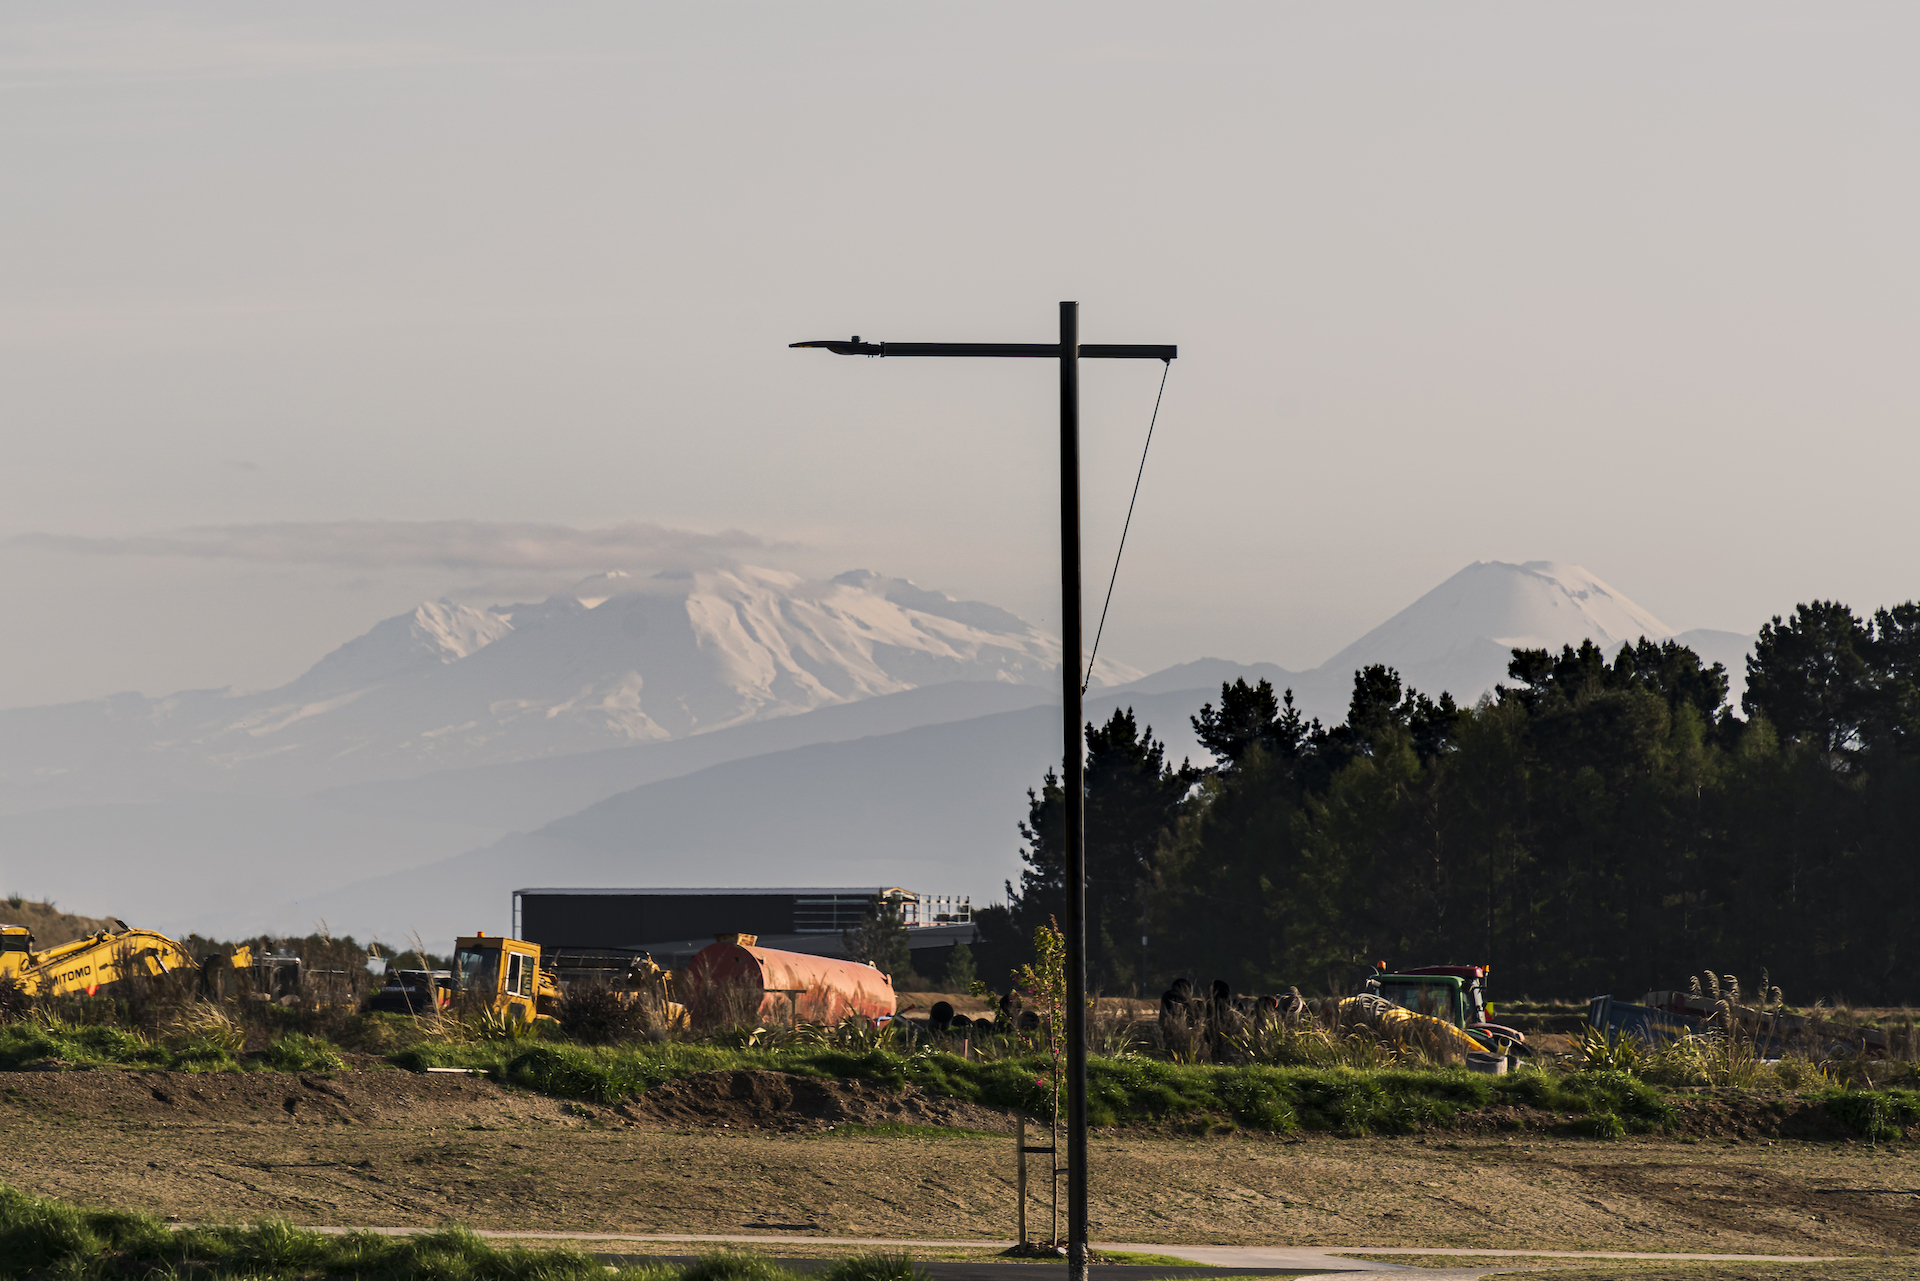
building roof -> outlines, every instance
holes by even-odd
[[[898,887],[866,886],[819,887],[539,887],[515,889],[513,894],[620,895],[859,895],[872,896]]]

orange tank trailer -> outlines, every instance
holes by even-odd
[[[771,1025],[795,1023],[837,1024],[851,1012],[873,1021],[892,1017],[898,1004],[890,977],[868,965],[829,957],[758,948],[755,934],[724,934],[690,960],[683,969],[684,998],[696,1021],[721,1022],[750,1018]]]

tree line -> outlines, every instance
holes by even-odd
[[[1741,717],[1729,706],[1727,672],[1679,644],[1642,639],[1609,655],[1598,646],[1512,650],[1509,680],[1470,708],[1408,688],[1389,666],[1357,671],[1345,721],[1326,727],[1267,684],[1229,683],[1191,719],[1210,764],[1171,763],[1160,740],[1127,709],[1087,731],[1086,807],[1089,980],[1103,991],[1156,994],[1176,975],[1226,980],[1238,991],[1351,992],[1372,964],[1490,963],[1498,995],[1572,998],[1680,987],[1702,970],[1772,976],[1793,1001],[1913,1002],[1920,864],[1920,603],[1858,615],[1841,603],[1814,601],[1764,625],[1748,662]],[[1020,875],[1004,906],[980,912],[982,974],[994,983],[1023,958],[1026,938],[1063,908],[1063,791],[1052,770],[1028,796]]]

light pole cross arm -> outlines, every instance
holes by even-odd
[[[1062,354],[1060,344],[990,343],[865,343],[856,336],[849,340],[818,340],[789,344],[793,348],[822,348],[838,354],[884,357],[985,357],[1058,359]],[[1167,362],[1178,357],[1177,345],[1126,344],[1079,344],[1077,354],[1082,359],[1157,359]]]

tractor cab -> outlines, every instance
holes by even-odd
[[[1490,1022],[1492,1012],[1485,1000],[1485,985],[1490,969],[1482,966],[1428,966],[1389,972],[1383,961],[1366,985],[1368,991],[1407,1010],[1436,1017],[1496,1046],[1503,1044],[1525,1051],[1526,1036],[1515,1029]]]
[[[559,998],[559,988],[540,970],[540,945],[510,938],[488,937],[483,933],[457,940],[452,973],[453,1003],[459,1007],[494,1011],[504,1017],[524,1024],[549,1015],[541,1006],[543,996],[549,1005]]]

